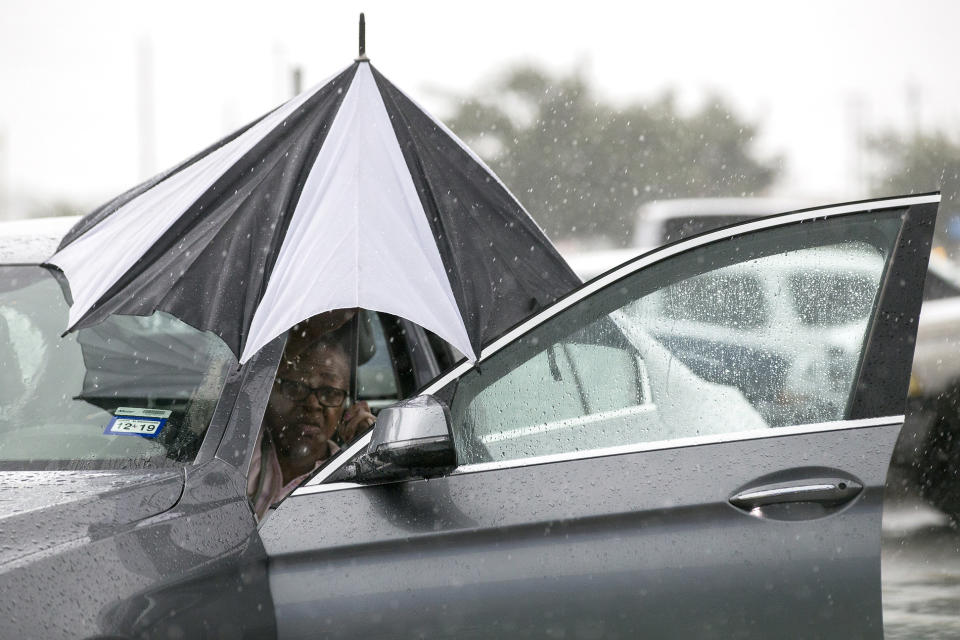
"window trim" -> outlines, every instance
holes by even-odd
[[[596,292],[648,266],[692,249],[736,236],[804,221],[830,218],[847,214],[875,212],[941,202],[939,192],[914,196],[875,199],[802,210],[770,216],[716,230],[654,249],[598,276],[545,309],[515,326],[481,350],[476,363],[465,360],[425,387],[420,394],[434,394],[525,334]],[[630,451],[653,450],[701,444],[835,430],[852,429],[903,422],[903,415],[871,418],[775,428],[705,437],[702,442],[688,442],[699,438],[660,441],[624,446]],[[360,438],[304,485],[293,492],[292,497],[323,491],[318,487],[368,445],[373,431]],[[545,463],[536,461],[550,456],[536,458],[525,458],[499,463],[483,463],[465,466],[476,470],[481,465],[498,464],[503,468]],[[576,452],[571,459],[597,457],[599,450]],[[330,483],[327,487],[350,488],[367,486],[353,483]],[[459,467],[452,474],[462,473]],[[616,455],[608,452],[599,455]]]
[[[462,465],[451,471],[449,477],[515,468],[658,451],[728,443],[732,442],[804,435],[823,432],[846,431],[889,426],[903,426],[905,415],[895,415],[876,418],[834,421],[755,430],[636,443],[626,445],[500,461]],[[316,479],[292,492],[291,497],[370,486],[358,483],[340,482],[324,484],[315,481]],[[359,451],[361,442],[357,442],[349,449]],[[363,440],[369,440],[369,435]],[[354,454],[349,453],[348,458]]]
[[[581,451],[576,451],[500,461],[469,464],[457,467],[450,475],[458,475],[524,466],[528,466],[662,450],[685,448],[731,442],[789,436],[831,431],[843,431],[874,427],[903,425],[905,415],[855,420],[845,420],[752,430],[702,436],[695,436],[629,444]]]

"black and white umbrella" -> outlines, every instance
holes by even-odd
[[[569,291],[580,282],[543,233],[503,184],[458,138],[387,80],[362,55],[351,66],[163,174],[124,193],[86,216],[70,231],[48,263],[65,273],[73,300],[69,320],[70,330],[92,326],[112,314],[149,315],[159,309],[221,337],[242,362],[296,323],[323,311],[358,307],[400,315],[436,333],[473,360],[485,344],[524,317]]]

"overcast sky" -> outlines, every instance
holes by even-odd
[[[307,87],[346,67],[356,54],[358,12],[366,11],[368,52],[377,68],[439,117],[449,110],[443,91],[461,92],[480,87],[511,62],[534,61],[556,70],[583,69],[603,95],[617,100],[648,99],[672,87],[687,107],[697,106],[711,91],[727,97],[742,115],[760,122],[760,152],[786,156],[786,174],[777,189],[787,195],[840,199],[865,195],[865,185],[857,183],[856,133],[885,126],[960,129],[960,83],[956,78],[956,36],[960,3],[945,1],[868,1],[615,3],[593,0],[564,11],[564,4],[490,0],[479,3],[354,1],[184,2],[0,0],[0,196],[72,200],[89,206],[182,159],[289,97],[289,67],[302,64]],[[142,147],[142,113],[152,125],[152,146]],[[149,112],[139,106],[142,96],[151,96]]]

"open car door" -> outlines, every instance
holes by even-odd
[[[448,405],[458,467],[443,477],[374,484],[342,482],[344,465],[361,452],[370,436],[353,445],[279,506],[261,527],[280,637],[357,636],[499,637],[556,635],[560,637],[881,637],[880,530],[884,477],[901,426],[924,278],[939,198],[938,194],[863,202],[779,215],[721,229],[661,248],[593,280],[488,346],[475,366],[466,362],[423,390]]]

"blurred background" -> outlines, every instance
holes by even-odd
[[[953,80],[952,36],[960,14],[960,5],[948,1],[730,2],[615,3],[595,0],[576,10],[555,10],[547,5],[490,0],[470,7],[450,2],[255,2],[147,3],[118,1],[0,0],[0,219],[82,213],[200,149],[349,64],[357,52],[357,13],[366,11],[368,52],[374,64],[412,97],[442,119],[485,158],[565,252],[630,246],[641,205],[656,200],[696,197],[773,197],[802,205],[939,189],[945,192],[937,241],[951,254],[960,236],[956,212],[960,177],[960,84]]]

